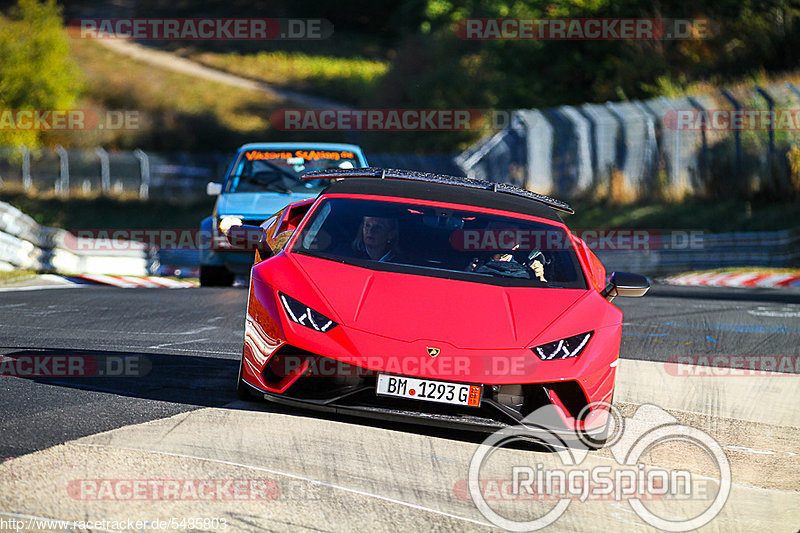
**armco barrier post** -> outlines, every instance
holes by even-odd
[[[26,193],[29,192],[32,186],[32,181],[30,167],[31,169],[30,152],[25,145],[18,147],[22,153],[22,179],[23,189]]]
[[[635,100],[633,102],[643,117],[645,122],[645,134],[646,138],[643,156],[643,178],[645,181],[645,189],[648,194],[652,194],[656,186],[655,182],[657,178],[658,164],[658,144],[655,124],[658,118],[641,101]]]
[[[617,140],[621,130],[618,118],[609,109],[606,105],[598,104],[584,104],[578,109],[590,122],[590,143],[594,186],[608,187],[611,181],[611,175],[617,164]]]
[[[140,170],[141,180],[139,192],[139,196],[141,200],[145,200],[149,199],[150,171],[149,162],[149,158],[146,153],[139,149],[136,149],[132,154],[139,160],[140,166]]]
[[[101,186],[102,194],[108,195],[110,191],[110,165],[108,152],[101,147],[95,149],[95,153],[98,157],[100,161],[101,171]]]
[[[55,149],[59,157],[59,178],[58,187],[60,195],[69,196],[69,189],[70,185],[69,174],[69,159],[67,151],[60,145],[57,145]]]
[[[568,127],[566,131],[571,138],[568,144],[571,149],[571,164],[567,167],[561,167],[568,171],[570,186],[570,196],[588,191],[592,184],[592,168],[590,138],[590,121],[574,107],[565,105],[557,108]]]
[[[774,181],[775,178],[772,167],[773,163],[775,130],[775,124],[771,123],[768,131],[769,145],[769,149],[767,163],[767,175],[770,182],[770,186],[779,187]],[[775,105],[774,100],[770,94],[760,86],[755,86],[754,88],[757,93],[764,98],[767,103],[770,116],[774,117]]]
[[[800,89],[799,89],[789,81],[784,82],[788,88],[799,98],[800,98]]]
[[[736,128],[734,130],[735,147],[736,165],[737,171],[741,172],[742,168],[742,152],[741,133],[740,129]],[[731,103],[736,111],[740,111],[741,106],[731,93],[724,89],[721,89],[720,92],[724,98]]]
[[[709,182],[708,150],[707,127],[707,114],[705,109],[701,103],[694,97],[688,97],[688,100],[692,107],[698,111],[700,120],[701,149],[698,174],[700,179],[699,182],[705,186],[707,186]]]
[[[676,129],[671,132],[672,140],[672,146],[669,151],[670,159],[670,164],[669,168],[670,176],[670,184],[673,194],[683,195],[685,191],[685,187],[681,180],[681,149],[680,138],[681,132]],[[667,109],[674,112],[676,108],[672,101],[664,97],[660,97],[659,99]],[[662,124],[664,120],[662,116]]]
[[[525,110],[513,112],[525,126],[525,139],[527,146],[527,158],[528,164],[526,180],[526,188],[547,194],[551,192],[554,188],[552,161],[553,155],[554,134],[552,125],[539,110]]]

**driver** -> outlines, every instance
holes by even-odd
[[[521,262],[516,260],[513,254],[520,247],[517,243],[510,251],[503,253],[495,253],[485,263],[481,263],[480,259],[475,256],[466,270],[470,272],[493,274],[504,275],[502,276],[535,279],[541,282],[547,282],[544,273],[544,265],[550,262],[545,259],[543,252],[536,250],[530,253],[527,259]]]
[[[537,280],[546,284],[545,271],[545,265],[550,263],[539,249],[532,250],[525,258],[519,250],[521,244],[517,242],[510,250],[491,254],[486,260],[482,261],[477,257],[473,258],[465,271],[508,277]],[[504,232],[518,232],[522,227],[515,223],[490,221],[486,231],[495,232],[499,235]]]

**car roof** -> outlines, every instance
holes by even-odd
[[[240,147],[237,151],[267,149],[289,149],[310,148],[334,150],[344,150],[360,152],[363,150],[357,145],[337,143],[313,142],[259,142],[255,143],[249,143]]]
[[[520,196],[490,189],[468,187],[457,183],[445,183],[430,181],[413,181],[398,179],[383,179],[372,177],[354,177],[335,181],[322,191],[321,195],[332,194],[363,194],[432,201],[438,201],[467,206],[487,208],[534,216],[558,222],[564,222],[554,209],[543,203],[525,196]]]

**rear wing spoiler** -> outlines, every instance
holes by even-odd
[[[305,179],[330,179],[363,178],[393,179],[455,185],[477,189],[481,189],[518,196],[533,200],[559,211],[574,214],[574,210],[566,203],[557,199],[527,190],[511,184],[492,182],[470,178],[405,170],[387,169],[370,167],[368,168],[346,169],[328,169],[308,172],[300,178]]]

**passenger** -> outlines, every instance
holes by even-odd
[[[393,218],[370,216],[364,216],[356,236],[351,245],[352,249],[356,254],[356,258],[369,259],[383,262],[395,260],[398,256],[398,247],[399,233],[397,220]]]

